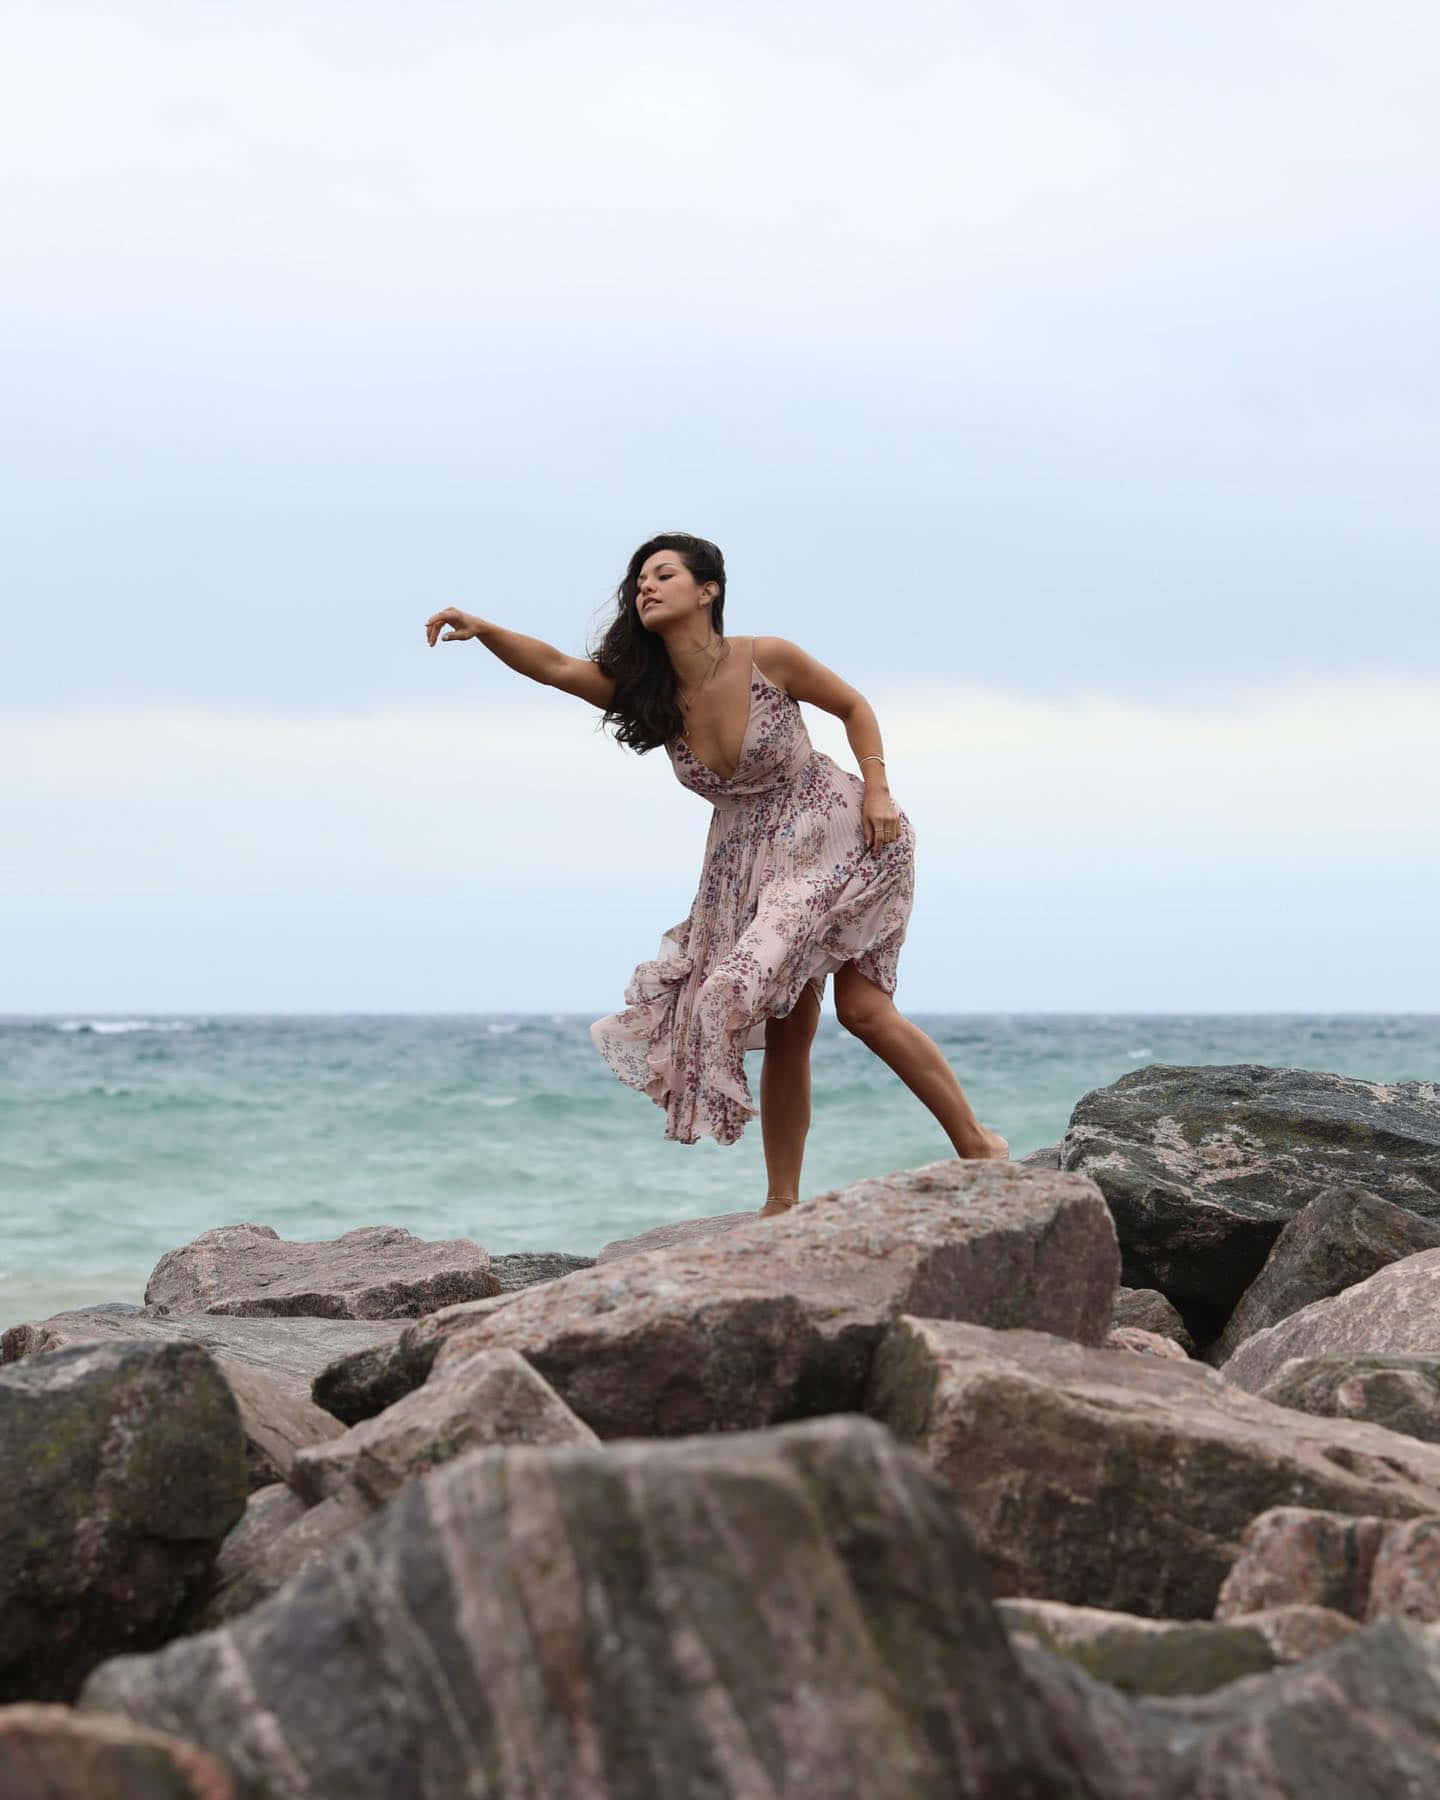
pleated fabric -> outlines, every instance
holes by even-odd
[[[665,1138],[691,1144],[707,1134],[723,1145],[735,1142],[758,1110],[747,1081],[743,1054],[764,1047],[766,1019],[788,1015],[809,983],[822,1001],[828,975],[849,960],[889,995],[896,990],[898,953],[908,927],[914,892],[914,831],[902,810],[898,837],[878,849],[866,848],[863,831],[863,780],[812,746],[799,703],[769,680],[754,663],[751,639],[750,717],[733,776],[722,781],[676,737],[665,746],[678,780],[713,804],[698,890],[688,916],[663,934],[656,958],[638,965],[624,993],[626,1008],[591,1024],[592,1040],[619,1080],[648,1095],[666,1110]]]

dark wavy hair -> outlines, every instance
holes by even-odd
[[[641,625],[636,604],[640,571],[649,556],[664,548],[676,552],[698,585],[714,581],[720,590],[708,605],[712,628],[721,637],[726,580],[723,556],[716,544],[687,533],[661,533],[636,548],[614,596],[616,611],[598,646],[588,652],[616,685],[610,706],[605,709],[600,724],[614,724],[616,741],[642,754],[681,734],[685,723],[676,698],[676,677],[662,638]]]

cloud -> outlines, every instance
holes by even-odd
[[[699,867],[709,810],[675,783],[663,750],[639,760],[596,731],[598,712],[549,692],[453,709],[389,708],[325,719],[178,708],[69,711],[0,720],[0,761],[27,774],[0,793],[0,891],[12,899],[318,891],[585,893],[685,881]],[[1306,881],[1373,870],[1377,882],[1440,877],[1440,848],[1430,827],[1440,805],[1434,733],[1440,681],[1304,679],[1150,705],[1097,693],[1058,699],[924,682],[867,684],[884,734],[891,789],[915,825],[927,880],[1105,883],[1127,868],[1139,884],[1289,873]],[[805,709],[815,743],[847,768],[854,764],[838,720]]]

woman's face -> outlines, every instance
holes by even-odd
[[[639,572],[636,594],[637,614],[643,626],[652,630],[661,624],[673,624],[700,611],[713,596],[714,583],[697,583],[678,552],[662,548],[646,559]]]

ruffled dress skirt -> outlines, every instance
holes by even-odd
[[[689,916],[664,932],[656,958],[638,965],[625,991],[625,1008],[592,1024],[591,1038],[619,1080],[648,1095],[666,1111],[665,1138],[692,1144],[705,1135],[733,1144],[758,1109],[746,1079],[744,1052],[764,1048],[766,1020],[790,1014],[808,984],[822,1000],[827,975],[849,961],[888,995],[896,990],[898,953],[907,931],[914,893],[914,832],[902,811],[898,837],[876,850],[865,847],[863,831],[863,781],[812,746],[799,704],[752,665],[749,721],[734,775],[723,782],[677,738],[666,746],[678,780],[714,804],[699,885]]]

